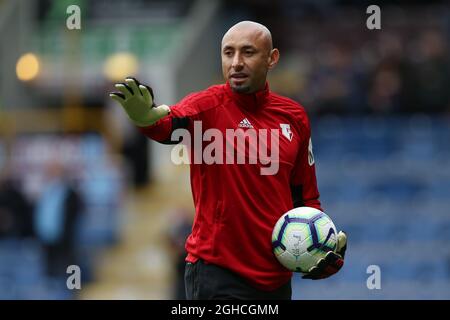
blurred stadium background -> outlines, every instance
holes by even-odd
[[[270,75],[271,89],[302,102],[311,117],[319,186],[323,206],[339,228],[348,231],[350,243],[345,268],[335,277],[317,282],[305,281],[295,274],[293,285],[295,299],[450,299],[450,149],[450,62],[449,58],[450,6],[442,1],[376,1],[381,8],[382,30],[367,30],[366,25],[368,1],[271,1],[145,0],[53,1],[0,0],[0,204],[0,299],[181,299],[179,279],[184,239],[189,230],[193,212],[188,167],[170,163],[170,148],[148,141],[133,128],[120,108],[107,98],[113,83],[131,74],[153,86],[158,103],[172,104],[188,93],[222,82],[220,64],[220,41],[224,32],[237,21],[248,19],[266,24],[272,31],[275,44],[281,51],[281,61]],[[75,260],[81,269],[82,290],[67,290],[64,264]],[[67,7],[73,3],[81,7],[81,30],[67,30]],[[378,265],[381,270],[381,290],[369,290],[366,285],[368,265]]]

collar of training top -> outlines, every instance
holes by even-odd
[[[251,110],[256,110],[264,106],[268,99],[269,93],[269,86],[267,80],[263,89],[254,93],[248,94],[234,92],[231,87],[228,81],[226,83],[226,90],[228,94],[230,94],[240,107]]]

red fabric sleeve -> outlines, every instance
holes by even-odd
[[[172,132],[172,118],[173,116],[171,114],[161,119],[154,124],[150,126],[146,127],[138,127],[139,131],[149,138],[159,142],[169,139]]]
[[[313,207],[323,211],[319,198],[320,195],[318,189],[315,168],[314,158],[312,150],[311,135],[311,131],[308,118],[306,116],[300,128],[302,139],[300,145],[296,163],[291,176],[291,186],[301,186],[298,191],[302,193],[301,196],[304,206]]]
[[[207,109],[217,105],[217,101],[214,96],[214,91],[207,91],[198,92],[190,94],[174,105],[170,106],[171,113],[151,126],[140,128],[139,129],[143,134],[152,139],[159,142],[168,140],[173,132],[176,128],[173,128],[174,123],[173,118],[186,118],[192,121],[199,120],[201,113]]]
[[[177,118],[186,117],[191,118],[198,113],[195,102],[195,97],[199,95],[194,93],[194,94],[189,95],[176,104],[171,106],[170,107],[171,113],[167,116],[161,119],[152,126],[138,128],[142,133],[151,139],[160,142],[165,141],[169,139],[172,133],[173,118]]]

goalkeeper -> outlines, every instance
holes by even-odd
[[[222,69],[226,84],[213,86],[203,91],[189,95],[173,106],[155,105],[152,89],[133,78],[127,78],[124,83],[116,84],[117,91],[109,95],[121,104],[132,122],[148,137],[162,143],[171,144],[180,142],[171,140],[171,133],[178,128],[188,129],[193,137],[194,121],[201,121],[203,132],[208,129],[219,130],[225,138],[226,129],[255,130],[279,130],[279,171],[271,175],[260,175],[261,164],[221,164],[191,163],[191,185],[196,211],[192,231],[186,242],[187,251],[185,277],[187,299],[291,299],[291,273],[276,260],[271,247],[271,235],[273,227],[280,216],[294,207],[307,206],[321,210],[315,172],[314,158],[312,153],[310,124],[304,108],[296,102],[271,92],[266,79],[268,71],[276,65],[279,59],[279,50],[273,47],[270,31],[263,25],[249,21],[243,21],[230,28],[223,37],[221,47]],[[343,264],[346,247],[346,235],[339,231],[337,252],[331,252],[306,274],[303,278],[316,279],[326,278],[339,271]],[[245,158],[250,155],[245,149]]]

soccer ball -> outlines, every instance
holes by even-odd
[[[335,251],[337,243],[337,234],[335,226],[329,216],[317,209],[310,207],[299,207],[291,210],[280,217],[274,227],[272,235],[272,243],[273,251],[276,257],[281,264],[288,269],[295,272],[307,273],[314,265],[330,251]]]

